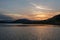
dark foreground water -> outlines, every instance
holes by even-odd
[[[27,26],[14,25],[0,25],[0,40],[60,40],[60,26],[56,25],[37,25],[33,26],[35,25],[28,25],[30,26],[25,25]]]

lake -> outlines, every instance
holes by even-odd
[[[0,23],[0,40],[60,40],[60,26],[58,25],[1,25]]]

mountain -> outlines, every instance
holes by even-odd
[[[49,24],[60,25],[60,14],[58,15],[57,15],[53,17],[46,20],[35,20],[23,19],[19,19],[14,21],[8,20],[0,20],[0,23],[17,23],[28,24]]]
[[[49,19],[45,20],[33,20],[23,19],[19,19],[13,22],[13,23],[17,23],[28,24],[55,24],[60,25],[60,14],[58,15],[57,15]]]
[[[29,24],[33,24],[31,22],[33,21],[26,19],[19,19],[15,21],[12,22],[14,23],[18,23]]]
[[[44,23],[44,21],[38,20],[33,20],[23,19],[19,19],[15,21],[13,21],[13,23],[17,23],[28,24],[39,24]]]
[[[51,18],[46,20],[45,22],[51,24],[59,24],[60,26],[60,14],[58,15],[57,15]]]
[[[0,20],[0,23],[10,23],[14,20]]]
[[[3,13],[0,12],[0,23],[5,23],[13,21],[13,18],[3,14]]]

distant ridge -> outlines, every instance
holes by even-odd
[[[58,15],[57,15],[51,18],[46,20],[47,23],[54,24],[59,24],[60,26],[60,14]]]
[[[37,21],[39,20],[34,20],[22,19],[17,20],[12,23],[17,23],[28,24],[53,24],[57,25],[55,24],[60,25],[60,14],[58,15],[57,15],[49,19],[45,20],[41,20]]]
[[[57,15],[53,17],[46,20],[34,20],[24,19],[20,19],[13,21],[9,22],[5,21],[0,21],[0,23],[17,23],[28,24],[49,24],[60,25],[60,14],[58,15]]]

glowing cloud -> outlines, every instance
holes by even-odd
[[[46,15],[36,15],[36,17],[46,17]]]
[[[35,8],[45,10],[51,10],[53,9],[42,7],[44,6],[40,6],[34,3],[29,3],[32,4]]]
[[[21,18],[22,15],[20,14],[3,14],[6,15],[13,18],[13,19],[17,19]]]

